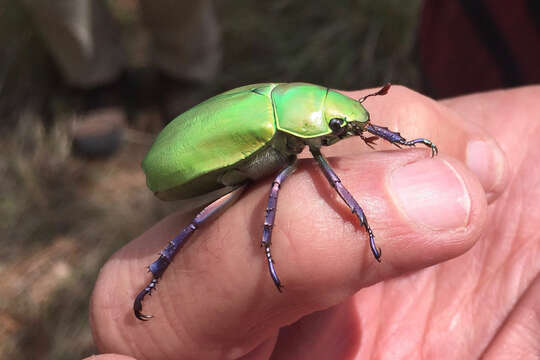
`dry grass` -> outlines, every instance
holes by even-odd
[[[138,166],[148,145],[125,141],[119,153],[106,161],[83,162],[70,156],[65,129],[55,127],[46,135],[41,124],[37,119],[22,117],[13,136],[3,140],[3,147],[11,156],[2,159],[2,198],[0,206],[2,213],[0,259],[0,286],[2,293],[0,302],[0,347],[0,354],[12,359],[22,358],[73,358],[93,351],[87,316],[88,299],[99,268],[111,253],[170,211],[171,207],[156,200],[149,191],[145,191],[145,179]],[[152,137],[147,135],[148,144]]]

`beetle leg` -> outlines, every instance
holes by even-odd
[[[341,181],[337,175],[333,170],[318,148],[314,148],[310,147],[310,150],[313,156],[317,161],[328,181],[335,189],[339,195],[350,208],[360,221],[367,232],[369,237],[370,248],[376,260],[380,262],[381,253],[381,249],[376,247],[373,233],[369,225],[362,209],[357,202],[341,182]]]
[[[140,320],[147,320],[153,317],[150,315],[141,314],[142,308],[142,301],[146,295],[151,295],[152,291],[155,290],[158,280],[163,274],[179,250],[193,233],[202,224],[216,213],[228,206],[233,204],[240,196],[247,185],[242,185],[231,192],[214,201],[203,209],[200,213],[196,215],[188,226],[184,228],[182,232],[173,239],[169,243],[160,253],[159,258],[150,265],[148,269],[152,274],[153,278],[150,282],[136,297],[133,306],[134,314]]]
[[[384,139],[397,146],[401,145],[408,146],[414,146],[418,143],[421,143],[431,148],[432,152],[432,157],[437,155],[438,151],[437,147],[428,139],[420,138],[407,141],[406,139],[401,136],[399,132],[394,132],[385,127],[380,127],[369,123],[365,126],[364,130]]]
[[[280,293],[282,286],[276,272],[270,250],[272,231],[275,219],[278,195],[282,182],[291,174],[296,170],[297,159],[295,155],[286,167],[282,169],[273,181],[267,204],[263,234],[261,245],[264,249],[267,260],[270,275]]]
[[[366,137],[361,134],[359,135],[361,138],[366,144],[368,146],[372,149],[374,149],[374,146],[373,146],[378,138],[377,136]]]

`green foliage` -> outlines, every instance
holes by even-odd
[[[287,0],[269,2],[238,0],[234,2],[224,1],[219,3],[219,13],[223,28],[224,53],[224,69],[218,83],[224,88],[231,88],[239,84],[273,81],[281,82],[306,81],[338,88],[354,89],[377,86],[387,81],[417,87],[419,83],[416,66],[411,59],[420,2],[419,0],[405,2],[396,0],[371,1],[363,0],[354,1],[346,0],[331,1],[317,0],[307,2]]]

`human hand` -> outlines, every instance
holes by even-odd
[[[275,359],[412,358],[475,358],[484,355],[513,358],[538,354],[540,291],[537,224],[540,219],[538,182],[540,177],[536,142],[540,135],[538,122],[540,86],[466,96],[438,103],[402,87],[393,87],[388,95],[371,99],[365,104],[375,124],[398,129],[408,140],[419,136],[431,139],[439,147],[439,156],[430,159],[429,149],[410,149],[393,152],[366,152],[361,139],[346,140],[323,150],[337,174],[363,208],[382,251],[381,265],[372,258],[365,231],[327,182],[313,160],[301,160],[299,170],[285,182],[281,190],[273,239],[272,253],[285,288],[280,295],[268,275],[264,255],[259,246],[270,179],[254,185],[234,206],[199,230],[184,247],[161,280],[154,297],[146,297],[143,310],[156,316],[146,323],[133,318],[132,300],[150,278],[143,270],[190,218],[174,213],[117,252],[102,269],[91,301],[91,320],[96,344],[101,351],[129,354],[139,358],[222,359],[226,358]],[[377,149],[391,149],[379,139]],[[350,94],[358,99],[361,92]]]

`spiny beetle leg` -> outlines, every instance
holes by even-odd
[[[407,141],[406,139],[401,136],[399,132],[394,132],[385,127],[382,127],[368,123],[364,129],[364,130],[384,139],[397,146],[401,145],[408,146],[414,146],[419,143],[421,143],[431,148],[432,152],[432,157],[437,155],[438,151],[437,147],[428,139],[420,138]]]
[[[337,175],[333,170],[318,148],[309,148],[312,154],[317,161],[328,181],[335,189],[339,195],[350,208],[360,221],[367,232],[369,237],[370,248],[376,260],[380,262],[381,253],[381,249],[376,247],[373,233],[369,225],[362,209],[357,202],[341,182],[341,181]]]
[[[141,313],[142,309],[142,301],[146,295],[151,295],[152,291],[155,290],[158,280],[163,274],[178,252],[192,234],[202,224],[216,213],[235,202],[240,196],[247,185],[243,185],[223,196],[206,207],[198,214],[193,219],[191,223],[162,250],[158,259],[151,264],[148,269],[152,274],[153,278],[150,282],[137,296],[134,301],[133,308],[135,317],[144,321],[151,319],[153,315],[146,315]]]
[[[374,146],[373,146],[378,138],[379,137],[375,136],[366,137],[361,134],[360,135],[361,139],[365,142],[367,146],[368,146],[372,149],[374,149]]]
[[[288,165],[280,171],[280,172],[273,181],[267,204],[263,234],[261,245],[264,249],[267,260],[270,275],[280,293],[282,286],[276,272],[270,250],[273,225],[274,225],[278,196],[281,184],[284,182],[287,177],[295,171],[297,161],[296,156],[290,158],[290,160]]]

